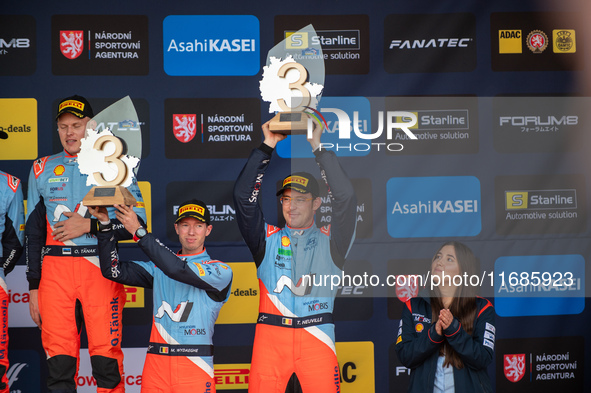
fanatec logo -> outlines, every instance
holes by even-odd
[[[417,49],[440,48],[467,48],[474,39],[467,37],[461,38],[435,38],[425,39],[403,40],[392,40],[390,43],[389,49]]]

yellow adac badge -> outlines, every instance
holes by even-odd
[[[335,344],[339,367],[341,384],[340,385],[340,393],[375,392],[375,375],[374,352],[374,346],[372,342],[337,342]]]
[[[518,54],[522,53],[522,30],[499,30],[499,54]]]

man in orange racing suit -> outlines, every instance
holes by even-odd
[[[75,392],[79,355],[81,322],[85,323],[88,339],[90,360],[98,392],[124,392],[123,371],[123,354],[121,348],[121,316],[125,301],[123,285],[105,279],[101,274],[98,257],[96,233],[98,229],[98,221],[90,216],[87,207],[82,204],[82,200],[92,187],[86,185],[87,176],[80,173],[77,158],[86,130],[86,124],[94,114],[86,98],[73,96],[60,101],[56,118],[60,140],[65,151],[36,160],[31,170],[28,186],[28,209],[25,232],[27,260],[27,278],[29,282],[31,317],[42,330],[42,343],[47,356],[49,376],[47,382],[50,392],[65,393]],[[145,208],[135,177],[129,190],[137,201],[136,210],[145,221]],[[116,225],[124,237],[131,238],[121,225]]]
[[[249,381],[249,393],[283,393],[291,376],[295,371],[304,393],[340,392],[340,378],[335,349],[334,327],[332,313],[336,289],[313,285],[312,276],[341,275],[344,262],[354,238],[356,223],[356,198],[352,185],[340,166],[334,153],[321,149],[320,140],[322,128],[318,126],[309,140],[323,178],[327,181],[332,202],[332,224],[318,229],[313,216],[321,204],[318,185],[315,178],[307,172],[297,172],[285,178],[277,195],[281,196],[282,210],[287,226],[280,228],[265,223],[258,201],[263,176],[269,164],[274,147],[285,135],[272,133],[267,122],[262,127],[265,139],[260,147],[254,150],[235,183],[234,198],[238,225],[256,263],[260,289],[259,317],[257,323]]]

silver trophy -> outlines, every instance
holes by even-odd
[[[88,175],[87,185],[94,185],[90,192],[84,197],[83,202],[85,206],[111,206],[115,204],[135,205],[136,201],[126,187],[130,186],[138,169],[141,155],[141,131],[136,111],[129,95],[106,108],[90,120],[87,124],[86,137],[82,140],[81,149],[78,155],[78,163],[81,173]]]
[[[310,119],[314,112],[320,99],[324,85],[325,70],[324,65],[324,57],[318,35],[311,24],[295,32],[285,31],[285,38],[268,52],[267,64],[263,69],[263,77],[260,82],[261,99],[270,103],[269,112],[277,114],[270,122],[270,131],[285,134],[301,134],[306,133]]]

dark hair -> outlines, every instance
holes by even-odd
[[[469,280],[464,280],[461,286],[457,287],[452,301],[449,308],[454,317],[458,319],[461,325],[466,332],[471,335],[473,331],[473,326],[476,313],[476,303],[477,287],[470,285]],[[471,249],[462,243],[454,241],[443,243],[435,255],[440,252],[443,247],[448,246],[454,247],[460,275],[466,273],[468,278],[472,275],[478,275],[479,271],[479,265]],[[445,340],[440,349],[440,355],[445,355],[444,366],[451,365],[458,369],[463,368],[463,363],[457,352]],[[444,307],[439,288],[436,286],[431,295],[432,323],[436,323],[438,319],[439,313]]]

